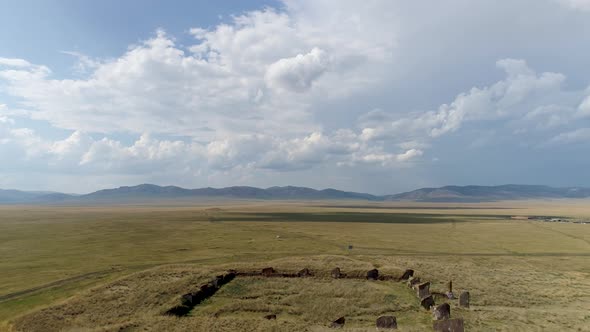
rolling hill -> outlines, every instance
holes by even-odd
[[[447,186],[436,188],[424,188],[412,191],[383,197],[385,200],[394,201],[457,202],[475,202],[524,199],[563,198],[583,198],[590,197],[590,188],[572,187],[559,188],[539,185],[511,185],[489,186],[473,186]]]
[[[531,199],[585,198],[590,196],[590,188],[576,187],[566,187],[560,188],[538,185],[465,186],[447,186],[435,188],[424,188],[398,194],[379,196],[363,193],[351,192],[332,189],[317,190],[312,188],[291,186],[263,188],[244,186],[236,186],[221,188],[211,188],[187,189],[175,186],[161,186],[150,184],[143,184],[135,186],[123,186],[118,188],[106,189],[82,195],[76,195],[52,192],[25,191],[13,190],[0,190],[0,204],[40,204],[63,203],[119,203],[174,199],[200,199],[209,198],[287,200],[352,200],[385,201],[451,202],[475,202],[508,200]]]

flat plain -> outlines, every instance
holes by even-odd
[[[357,331],[374,330],[374,319],[383,314],[397,315],[401,331],[423,330],[431,325],[431,313],[420,309],[410,290],[393,282],[367,282],[321,278],[317,280],[236,280],[197,308],[186,318],[165,317],[160,313],[191,286],[229,268],[259,269],[268,266],[291,271],[306,267],[325,275],[336,266],[357,273],[373,268],[394,274],[411,267],[424,280],[430,280],[434,290],[444,291],[446,283],[451,279],[456,290],[470,290],[472,298],[470,310],[453,307],[452,317],[464,317],[467,331],[590,331],[590,224],[559,223],[515,219],[511,216],[542,216],[567,217],[590,220],[590,202],[586,200],[559,200],[555,201],[521,201],[461,204],[457,203],[380,203],[332,201],[295,202],[253,201],[154,202],[142,205],[93,206],[0,206],[0,330],[75,330],[79,331],[142,330],[243,330],[322,330],[338,315],[349,317],[345,328]],[[278,313],[276,321],[262,320],[262,314]],[[119,296],[113,295],[113,289],[126,290]],[[150,294],[161,295],[150,303]]]

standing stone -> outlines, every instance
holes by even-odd
[[[470,304],[470,295],[469,291],[462,291],[459,297],[459,305],[460,307],[469,308]]]
[[[262,268],[262,275],[267,277],[272,275],[277,272],[272,267]]]
[[[408,287],[413,288],[415,288],[413,287],[421,282],[421,281],[419,277],[410,277],[407,283]]]
[[[376,320],[376,325],[377,329],[397,329],[397,324],[396,317],[394,316],[381,316]]]
[[[448,290],[445,294],[448,299],[455,299],[454,292],[453,294],[452,287],[452,280],[448,282]]]
[[[331,271],[331,275],[334,279],[338,279],[342,277],[342,275],[340,270],[341,269],[337,267],[335,268]]]
[[[378,280],[379,276],[379,273],[377,269],[373,269],[369,271],[368,270],[366,278],[369,280]]]
[[[305,268],[301,270],[297,273],[298,278],[299,277],[305,277],[312,276],[312,275],[311,271],[307,268]]]
[[[410,269],[407,269],[404,273],[400,279],[400,281],[404,281],[407,280],[414,275],[414,270]]]
[[[436,332],[464,332],[464,322],[462,318],[456,318],[454,319],[442,320],[434,321],[433,324],[433,330]]]
[[[181,300],[182,305],[192,305],[193,303],[193,295],[192,293],[189,293],[182,295]]]
[[[331,328],[341,328],[343,327],[345,323],[345,318],[343,317],[341,317],[331,323],[329,326]]]
[[[429,286],[430,288],[430,282],[424,282],[426,283],[419,284],[417,287],[417,297],[421,299],[430,295]]]
[[[433,299],[432,295],[430,295],[421,299],[421,305],[424,309],[429,310],[430,310],[431,307],[435,305],[434,299]]]
[[[433,317],[435,320],[450,319],[450,306],[447,302],[437,306],[433,309]]]

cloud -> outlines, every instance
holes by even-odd
[[[28,67],[32,65],[27,61],[23,59],[13,58],[6,58],[0,57],[0,66],[17,67]]]
[[[572,131],[561,133],[550,140],[549,143],[558,144],[566,144],[587,142],[590,141],[590,128],[581,128]]]
[[[0,58],[0,154],[9,158],[0,173],[10,167],[21,175],[29,172],[90,175],[120,175],[131,180],[156,178],[168,182],[221,183],[234,179],[252,184],[281,178],[296,180],[319,169],[327,175],[313,178],[329,186],[339,187],[358,175],[370,191],[369,179],[383,188],[434,172],[454,172],[446,158],[461,155],[502,160],[508,152],[520,147],[552,149],[558,144],[574,144],[583,139],[590,110],[587,67],[583,55],[590,41],[584,31],[590,26],[581,14],[569,8],[582,8],[582,2],[566,1],[564,8],[551,1],[495,2],[473,2],[429,3],[427,12],[423,3],[376,0],[359,1],[286,0],[280,6],[247,11],[209,27],[192,27],[188,36],[172,35],[160,30],[108,58],[67,51],[73,58],[75,73],[69,76],[50,66],[21,59]],[[401,171],[381,180],[392,168]],[[440,162],[433,167],[434,154]],[[493,155],[488,148],[498,146]]]
[[[61,53],[75,57],[78,61],[74,67],[78,73],[83,74],[88,72],[99,67],[102,62],[98,59],[94,59],[86,55],[79,52],[71,51],[61,51]]]
[[[329,62],[327,54],[322,50],[314,47],[308,54],[299,54],[294,57],[281,59],[271,64],[266,71],[265,79],[266,83],[269,88],[274,88],[297,92],[302,92],[307,90],[311,87],[312,83],[328,70]]]
[[[582,116],[587,117],[585,116],[590,116],[590,95],[584,99],[580,104],[578,108],[579,111],[579,115]]]
[[[491,85],[482,88],[474,87],[467,92],[461,93],[450,103],[440,105],[436,111],[415,112],[409,117],[396,118],[381,111],[373,111],[364,116],[360,120],[363,126],[361,138],[366,141],[383,140],[402,141],[410,139],[425,144],[444,135],[458,131],[461,127],[470,122],[474,123],[490,121],[503,121],[506,126],[519,122],[529,126],[531,122],[535,122],[537,127],[549,127],[568,123],[574,116],[573,112],[561,112],[558,116],[555,111],[563,109],[573,110],[571,105],[545,104],[549,102],[558,102],[562,94],[562,85],[565,79],[565,75],[558,73],[546,72],[538,74],[528,66],[524,60],[510,59],[503,59],[496,62],[497,67],[505,71],[506,78]]]
[[[0,70],[0,79],[4,79],[5,90],[29,110],[33,119],[45,121],[58,128],[100,133],[127,132],[139,134],[146,132],[190,136],[211,139],[211,132],[199,128],[212,128],[220,135],[230,132],[246,134],[260,131],[259,123],[262,118],[265,122],[264,129],[270,134],[287,131],[301,135],[314,126],[309,106],[317,89],[324,96],[355,88],[357,81],[341,79],[368,61],[364,39],[354,41],[359,47],[339,47],[352,41],[334,41],[330,31],[310,35],[292,16],[269,9],[234,16],[232,24],[221,24],[209,30],[198,28],[190,30],[197,42],[184,48],[176,45],[173,38],[160,29],[154,37],[130,48],[125,54],[113,59],[94,59],[76,52],[64,52],[79,57],[78,68],[88,76],[76,79],[54,79],[48,67],[32,65],[14,70]],[[328,71],[331,59],[341,64],[352,57],[357,57],[355,65],[338,66],[331,79],[339,82],[339,89],[313,88],[313,83]],[[269,89],[295,91],[301,93],[298,99],[287,98],[271,93]],[[287,129],[282,123],[287,120],[291,124]],[[360,80],[364,75],[354,72]],[[334,86],[330,80],[325,86]],[[332,50],[331,56],[324,46]]]

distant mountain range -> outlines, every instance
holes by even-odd
[[[583,198],[590,197],[590,188],[574,187],[562,187],[558,188],[540,185],[511,185],[489,186],[447,186],[436,188],[424,188],[394,195],[385,196],[385,200],[400,201],[453,202],[477,202],[488,201],[511,200],[534,199],[555,198]]]
[[[160,186],[148,184],[133,186],[127,186],[111,189],[100,190],[89,194],[77,195],[52,192],[8,190],[0,190],[0,204],[40,204],[63,203],[127,203],[147,201],[179,199],[203,199],[208,198],[286,200],[356,200],[379,201],[457,202],[474,202],[529,199],[562,198],[583,198],[590,197],[590,188],[574,187],[559,188],[537,185],[466,186],[447,186],[436,188],[424,188],[399,194],[378,196],[369,194],[343,191],[332,189],[317,190],[311,188],[290,186],[280,187],[260,188],[244,186],[237,186],[222,188],[211,188],[189,189],[173,186]]]

